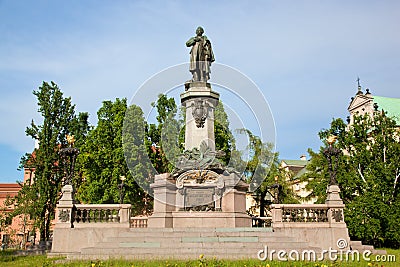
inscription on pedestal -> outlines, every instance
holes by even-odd
[[[210,210],[214,210],[215,208],[214,197],[214,188],[186,188],[185,191],[185,209],[188,210],[192,209],[195,210],[201,211]]]

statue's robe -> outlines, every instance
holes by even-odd
[[[201,36],[202,41],[196,42],[194,37],[190,38],[186,43],[187,47],[193,46],[190,52],[190,69],[189,69],[192,73],[198,70],[206,76],[206,79],[209,79],[209,73],[211,72],[210,68],[211,62],[215,61],[214,55],[212,50],[211,43],[206,36]]]

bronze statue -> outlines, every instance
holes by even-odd
[[[190,53],[190,71],[193,76],[192,81],[196,81],[207,82],[210,78],[210,74],[211,70],[210,69],[211,63],[215,61],[214,56],[212,49],[210,40],[204,35],[203,36],[204,30],[201,26],[196,29],[196,36],[189,39],[186,43],[186,47],[192,47]]]

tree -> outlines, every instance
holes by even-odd
[[[250,190],[255,190],[255,199],[260,205],[260,215],[261,217],[265,216],[265,210],[268,204],[266,200],[266,195],[270,192],[274,191],[275,202],[284,203],[298,203],[298,200],[291,189],[286,177],[285,173],[280,170],[279,167],[278,153],[273,151],[273,144],[264,142],[257,136],[247,129],[240,129],[239,132],[248,134],[249,139],[249,143],[248,147],[250,156],[249,160],[245,166],[244,173],[250,185]],[[236,163],[235,164],[241,165],[244,163]],[[270,188],[275,185],[275,188]]]
[[[160,94],[156,102],[151,105],[157,109],[157,124],[149,124],[146,128],[146,146],[148,150],[148,155],[154,167],[158,173],[162,173],[171,172],[174,168],[174,164],[173,160],[176,159],[180,151],[180,145],[175,143],[179,140],[179,135],[180,123],[175,118],[177,110],[176,104],[174,98],[168,98],[165,94]]]
[[[127,197],[132,205],[136,214],[146,214],[151,212],[153,199],[146,193],[150,191],[150,185],[155,174],[155,170],[152,166],[147,154],[147,150],[145,140],[145,127],[146,123],[144,119],[143,112],[138,106],[130,105],[127,110],[123,127],[123,149],[128,167],[130,168],[130,176],[134,179],[127,179],[129,191]]]
[[[223,103],[219,100],[219,104],[216,106],[214,114],[214,122],[215,144],[216,150],[221,150],[226,154],[220,160],[227,165],[231,159],[231,155],[232,151],[236,149],[235,144],[235,140],[233,135],[229,127],[229,122],[227,113],[225,111]]]
[[[346,205],[345,216],[351,238],[361,239],[365,242],[380,246],[400,247],[400,231],[397,226],[400,222],[400,200],[399,193],[400,159],[399,129],[393,119],[388,117],[382,112],[375,112],[373,116],[355,116],[353,125],[347,125],[340,119],[333,119],[330,129],[324,130],[319,133],[321,140],[332,134],[338,136],[337,147],[343,151],[338,160],[338,169],[337,178],[341,191],[341,197]],[[322,153],[323,147],[318,154],[311,151],[312,159],[308,167],[309,173],[303,178],[310,179],[307,188],[312,189],[313,195],[323,199],[323,187],[326,187],[328,179],[327,162]]]
[[[43,82],[42,86],[38,90],[33,92],[38,101],[39,111],[43,119],[42,125],[37,125],[32,121],[31,126],[26,128],[26,134],[39,142],[39,148],[35,149],[34,153],[22,159],[23,165],[28,164],[34,167],[35,171],[33,184],[24,184],[14,201],[17,207],[14,215],[27,212],[31,215],[40,231],[40,240],[45,241],[49,239],[51,221],[54,217],[55,208],[57,203],[64,176],[62,162],[58,153],[61,148],[66,146],[66,135],[77,129],[78,121],[83,130],[87,124],[87,115],[82,114],[76,117],[75,112],[75,107],[71,102],[71,98],[64,98],[62,92],[54,82],[49,83]],[[84,130],[76,135],[80,138],[84,138]]]
[[[143,125],[142,113],[139,112],[137,107],[130,108],[137,114],[133,115],[132,110],[127,110],[127,104],[126,99],[116,99],[114,102],[110,101],[104,101],[102,107],[97,111],[98,121],[97,126],[89,132],[85,142],[81,147],[81,151],[76,162],[80,164],[83,180],[79,188],[76,196],[79,201],[86,203],[119,203],[121,190],[119,186],[121,176],[125,176],[124,188],[126,203],[132,203],[132,208],[134,213],[141,213],[144,208],[140,205],[144,193],[133,178],[125,160],[123,144],[123,127],[126,113],[129,120],[133,120],[130,124],[137,125]],[[137,172],[133,175],[140,175]]]

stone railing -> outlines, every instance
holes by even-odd
[[[130,220],[130,228],[147,228],[148,222],[148,217],[131,217]]]
[[[272,225],[279,226],[279,225],[289,223],[289,225],[295,223],[344,223],[343,212],[344,204],[338,204],[334,205],[330,204],[273,204],[271,209],[272,215]]]
[[[285,205],[282,209],[282,221],[285,222],[327,222],[328,220],[327,213],[329,208],[325,207],[285,207]]]
[[[73,226],[83,227],[95,224],[103,224],[105,223],[112,224],[129,225],[130,212],[131,204],[75,204],[73,210],[72,214],[73,222]]]
[[[271,227],[272,223],[272,217],[252,217],[252,227]]]
[[[306,242],[312,247],[316,247],[324,249],[332,248],[337,249],[349,249],[348,245],[339,247],[339,242],[345,244],[350,244],[350,238],[348,232],[347,226],[344,219],[344,210],[345,206],[339,195],[340,191],[338,185],[329,185],[327,192],[327,197],[324,204],[271,204],[272,222],[272,227],[274,232]]]

